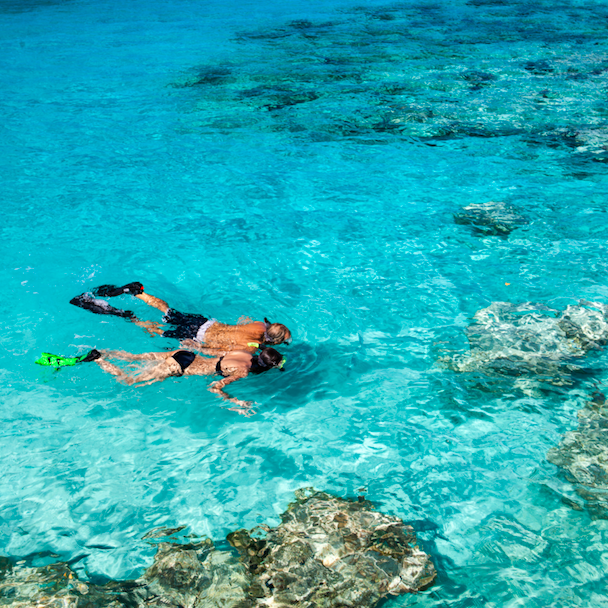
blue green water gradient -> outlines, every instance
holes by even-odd
[[[236,1],[7,0],[0,5],[0,258],[0,416],[0,552],[33,563],[70,559],[80,576],[131,578],[151,563],[152,548],[139,539],[153,527],[186,524],[191,533],[221,540],[231,530],[277,521],[298,487],[311,486],[346,497],[363,493],[382,510],[410,521],[439,569],[438,584],[420,596],[391,599],[387,606],[606,607],[608,523],[571,506],[581,499],[545,455],[576,422],[576,414],[605,374],[606,354],[593,355],[594,379],[567,389],[529,395],[485,379],[460,376],[436,363],[442,355],[467,349],[464,331],[475,312],[494,301],[541,302],[557,309],[584,299],[607,303],[608,47],[606,3],[490,0],[387,3]],[[177,309],[235,322],[243,315],[285,323],[294,332],[285,371],[247,379],[231,386],[233,396],[257,402],[255,417],[239,417],[208,391],[206,378],[175,379],[138,389],[121,386],[92,363],[54,373],[33,364],[42,351],[76,355],[96,346],[142,352],[176,347],[118,318],[96,316],[69,305],[70,298],[99,284],[137,281]],[[507,237],[480,238],[452,218],[466,204],[505,200],[530,220]],[[111,303],[158,321],[158,312],[127,296]]]

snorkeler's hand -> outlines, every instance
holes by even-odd
[[[256,412],[252,409],[248,408],[232,407],[234,408],[229,408],[228,407],[229,411],[234,411],[241,415],[246,416],[244,417],[249,417],[253,416]]]
[[[253,416],[256,412],[252,408],[255,402],[248,401],[244,401],[236,399],[230,399],[231,402],[235,404],[235,407],[230,407],[228,411],[233,411],[238,413],[244,416],[249,417]]]

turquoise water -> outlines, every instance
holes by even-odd
[[[346,497],[364,492],[382,510],[410,521],[439,569],[438,584],[420,596],[391,599],[386,606],[608,606],[605,572],[608,523],[571,504],[581,500],[545,455],[576,422],[576,414],[605,375],[606,354],[593,355],[594,378],[571,387],[526,395],[508,383],[455,374],[437,363],[446,353],[467,351],[465,330],[475,312],[495,301],[535,301],[560,309],[583,299],[608,303],[607,271],[608,9],[603,2],[534,2],[489,0],[426,2],[258,2],[7,0],[0,5],[0,156],[2,321],[0,363],[0,551],[38,564],[58,556],[92,579],[133,577],[151,562],[152,548],[140,539],[152,527],[186,524],[191,533],[219,540],[236,528],[276,522],[298,487],[311,486]],[[80,353],[94,346],[143,352],[176,346],[117,318],[95,316],[69,305],[70,298],[98,284],[135,281],[176,308],[235,322],[243,315],[283,322],[294,332],[294,345],[279,348],[288,356],[287,372],[245,379],[230,392],[258,403],[250,419],[230,411],[208,390],[206,378],[174,379],[138,390],[119,385],[95,365],[50,372],[32,364],[41,352]],[[530,221],[507,237],[480,237],[452,219],[463,205],[494,200],[515,205]],[[159,313],[128,297],[112,302],[155,321]]]

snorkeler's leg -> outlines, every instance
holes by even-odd
[[[157,335],[162,335],[164,332],[163,326],[159,323],[152,321],[143,321],[136,318],[131,318],[132,322],[136,325],[142,328],[146,331],[152,336]]]
[[[136,297],[152,307],[156,308],[162,312],[165,313],[170,309],[167,303],[159,298],[143,292],[135,295]]]
[[[128,385],[132,385],[137,384],[142,385],[151,384],[158,381],[161,381],[171,376],[178,376],[183,373],[179,363],[170,355],[173,353],[145,353],[142,355],[134,355],[120,351],[105,351],[103,356],[112,356],[129,360],[138,360],[159,361],[153,367],[135,375],[131,375],[126,373],[117,366],[102,358],[97,360],[98,365],[105,371],[116,377],[118,381]],[[153,355],[163,355],[159,357]]]
[[[128,385],[132,385],[135,381],[133,377],[127,374],[122,370],[115,365],[106,360],[102,358],[96,361],[100,368],[104,371],[116,377],[118,381]]]
[[[168,304],[163,300],[142,292],[134,296],[147,304],[156,308],[165,314],[169,309]],[[131,321],[138,326],[144,328],[151,336],[164,334],[164,326],[156,322],[150,321],[143,321],[135,318]]]
[[[111,358],[129,361],[141,361],[162,360],[170,358],[177,351],[159,352],[150,352],[137,354],[124,351],[112,350],[103,350],[101,353],[103,357]]]
[[[176,359],[170,356],[164,360],[159,362],[152,367],[138,374],[133,377],[133,383],[139,384],[139,386],[151,384],[155,382],[162,381],[169,377],[178,376],[183,376],[183,369]]]

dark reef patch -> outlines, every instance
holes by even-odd
[[[335,19],[319,21],[300,19],[237,34],[230,62],[195,69],[183,79],[197,93],[188,99],[196,129],[222,124],[222,132],[241,136],[243,123],[263,134],[281,133],[300,142],[357,141],[368,145],[399,141],[413,146],[436,141],[517,138],[509,143],[510,156],[530,158],[528,147],[558,152],[566,173],[594,175],[606,171],[603,161],[582,155],[568,136],[583,122],[591,130],[605,129],[608,119],[604,92],[608,82],[605,54],[608,44],[608,30],[597,26],[608,19],[608,7],[589,2],[575,8],[565,3],[504,1],[500,0],[472,0],[455,11],[448,3],[393,3],[372,7],[361,6],[337,11]],[[568,168],[568,158],[576,155],[575,166]]]

